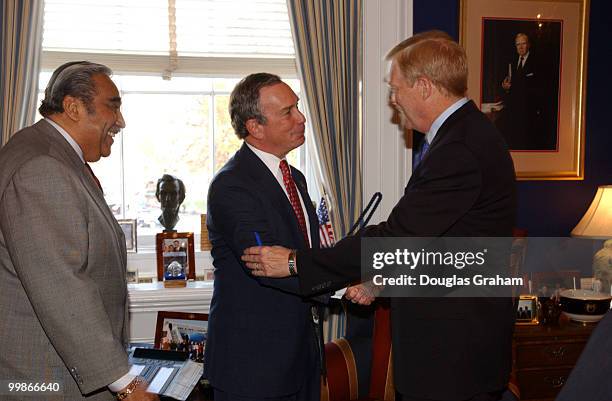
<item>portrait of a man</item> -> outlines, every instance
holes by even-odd
[[[483,27],[482,94],[482,109],[502,133],[511,151],[556,151],[558,147],[558,116],[560,73],[560,61],[562,24],[558,21],[494,19],[485,19]]]

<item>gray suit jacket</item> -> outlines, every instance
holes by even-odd
[[[127,339],[127,291],[125,278],[126,256],[124,236],[95,182],[78,156],[65,139],[47,122],[43,120],[15,134],[0,152],[0,380],[62,382],[65,399],[114,399],[105,386],[127,373],[128,365],[125,343]],[[63,399],[44,395],[44,399]]]

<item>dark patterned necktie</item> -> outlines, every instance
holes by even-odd
[[[426,153],[429,148],[429,144],[427,140],[427,139],[424,138],[421,144],[419,151],[414,155],[413,166],[413,171],[415,170],[422,160]]]
[[[522,56],[520,56],[519,61],[517,68],[518,72],[519,71],[523,69],[523,65],[524,57]]]
[[[295,183],[291,174],[289,166],[286,160],[282,160],[280,163],[280,167],[283,177],[283,181],[288,194],[290,202],[298,221],[300,229],[303,235],[306,245],[310,248],[310,243],[307,230],[305,217]]]
[[[93,178],[97,185],[103,193],[103,190],[101,184],[99,180],[96,176],[88,163],[85,163],[85,166],[89,172],[92,178]]]

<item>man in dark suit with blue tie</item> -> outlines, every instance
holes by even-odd
[[[351,281],[361,279],[361,237],[511,237],[516,209],[514,169],[507,147],[501,135],[492,124],[465,95],[467,88],[467,64],[465,52],[458,44],[435,32],[416,35],[391,50],[390,101],[399,113],[404,127],[425,133],[425,144],[419,153],[419,159],[403,195],[385,222],[364,228],[355,236],[345,238],[333,248],[314,250],[293,250],[280,247],[256,247],[247,249],[243,258],[257,277],[275,277],[298,276],[303,294],[310,294],[342,287]],[[491,401],[498,400],[508,382],[511,365],[511,345],[515,311],[510,298],[429,298],[397,297],[391,299],[391,315],[394,383],[402,401]],[[347,290],[347,296],[361,303],[362,297]]]
[[[318,324],[318,307],[311,301],[300,296],[298,278],[269,279],[254,277],[239,258],[244,249],[259,244],[278,244],[295,249],[317,248],[319,244],[318,224],[315,211],[307,191],[305,179],[301,172],[289,166],[285,158],[288,153],[304,143],[305,118],[298,108],[298,98],[289,86],[273,74],[260,73],[246,76],[231,93],[229,109],[233,128],[244,144],[218,173],[209,188],[207,223],[215,269],[214,291],[211,303],[204,375],[213,384],[215,401],[232,400],[318,400],[320,396],[320,328]]]

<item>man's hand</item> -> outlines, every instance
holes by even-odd
[[[510,90],[511,86],[511,81],[510,77],[506,76],[502,83],[502,85],[503,89],[507,91]]]
[[[380,292],[380,287],[375,286],[371,281],[367,282],[348,287],[345,293],[345,298],[350,301],[361,305],[369,305],[373,302]]]
[[[288,261],[291,250],[280,246],[259,246],[245,249],[241,258],[254,276],[264,277],[281,278],[290,276],[288,265]]]

